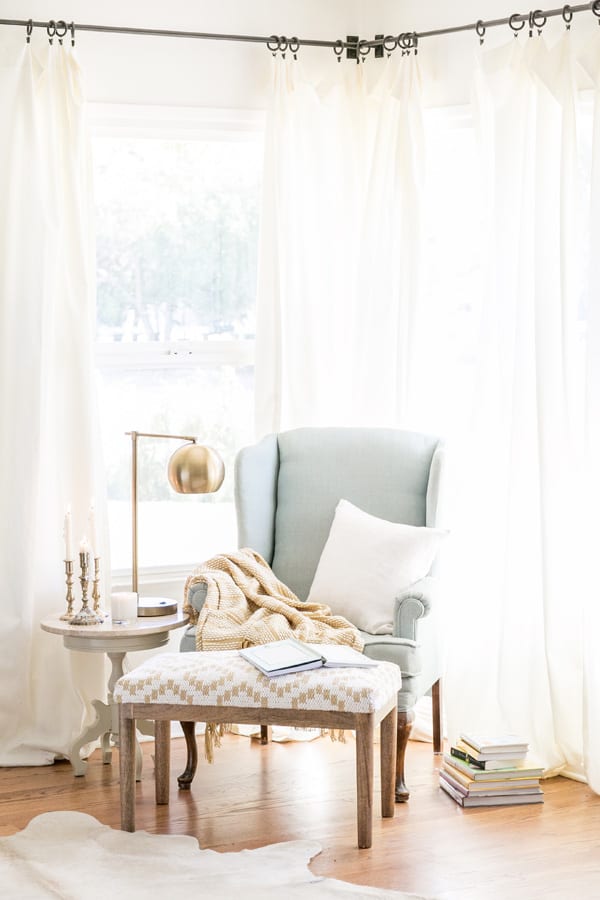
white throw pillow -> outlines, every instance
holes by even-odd
[[[448,532],[443,530],[389,522],[364,512],[343,498],[338,504],[328,538],[321,555],[308,598],[308,602],[318,602],[330,607],[333,614],[344,616],[360,629],[373,634],[391,634],[393,630],[393,614],[397,595],[411,585],[428,574],[441,542]]]

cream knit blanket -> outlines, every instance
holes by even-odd
[[[303,602],[284,584],[278,579],[264,559],[252,549],[243,549],[231,554],[215,556],[202,565],[186,580],[184,611],[189,614],[191,622],[196,625],[196,650],[223,650],[236,649],[283,639],[292,636],[300,640],[316,643],[342,643],[362,651],[363,643],[357,629],[343,617],[332,615],[328,607],[320,604]],[[189,588],[198,583],[205,583],[207,587],[206,600],[199,615],[188,600]]]

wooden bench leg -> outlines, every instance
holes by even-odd
[[[170,750],[170,720],[156,720],[155,725],[155,795],[156,803],[160,805],[165,805],[169,803]]]
[[[442,753],[443,747],[443,718],[442,695],[441,679],[438,679],[431,688],[432,704],[433,743],[433,750],[436,755]]]
[[[120,782],[121,826],[122,831],[135,832],[135,720],[126,716],[122,705],[120,711],[119,752]]]
[[[186,742],[187,754],[187,758],[186,767],[184,771],[177,779],[180,790],[189,790],[197,768],[198,756],[195,729],[196,722],[182,721],[180,722]]]
[[[372,842],[373,785],[373,753],[374,727],[372,714],[363,714],[358,717],[358,724],[356,730],[356,760],[358,845],[359,849],[371,848]]]
[[[381,722],[380,737],[380,761],[381,783],[381,803],[382,817],[393,817],[395,810],[395,771],[397,736],[397,707],[395,706]]]
[[[271,742],[272,730],[271,726],[267,725],[260,725],[260,741],[261,745],[266,745]]]

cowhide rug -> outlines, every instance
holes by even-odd
[[[306,864],[322,849],[313,841],[293,841],[235,853],[224,853],[199,849],[196,838],[176,835],[152,835],[142,831],[131,834],[111,829],[87,814],[66,811],[43,814],[33,819],[21,833],[0,839],[0,897],[18,900],[59,897],[63,900],[134,900],[197,898],[256,900],[337,900],[341,898],[401,898],[419,900],[415,895],[354,885],[313,875]]]

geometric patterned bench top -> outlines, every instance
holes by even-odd
[[[120,678],[114,687],[113,698],[118,703],[146,703],[281,709],[332,710],[355,713],[375,712],[388,704],[401,688],[401,670],[396,664],[382,661],[374,668],[321,668],[268,678],[240,656],[237,650],[161,653]]]

